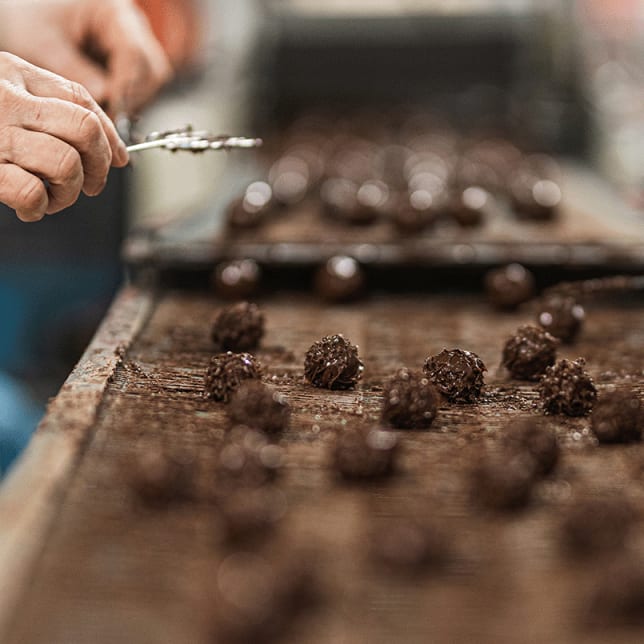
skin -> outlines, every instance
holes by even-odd
[[[171,66],[146,17],[132,0],[0,0],[0,47],[32,63],[85,86],[96,100],[113,117],[119,113],[134,114],[149,102],[171,75]]]
[[[14,209],[19,219],[27,222],[40,220],[44,215],[58,212],[76,201],[81,191],[88,195],[97,195],[103,189],[110,166],[124,167],[128,161],[128,154],[111,121],[83,86],[37,67],[11,54],[0,52],[0,201]]]

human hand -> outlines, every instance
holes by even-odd
[[[112,117],[121,112],[134,113],[148,102],[171,76],[171,67],[161,46],[153,34],[145,16],[132,0],[0,0],[1,43],[3,48],[37,65],[85,86],[96,101],[105,107]]]
[[[97,195],[104,187],[110,166],[124,167],[128,161],[128,154],[111,121],[82,86],[39,68],[11,54],[0,52],[0,201],[15,209],[18,218],[24,221],[38,221],[46,214],[58,212],[76,201],[81,191],[90,196]]]

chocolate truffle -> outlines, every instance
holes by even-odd
[[[370,540],[371,546],[370,555],[375,563],[397,573],[416,575],[445,565],[449,557],[449,548],[447,536],[438,525],[409,517],[391,517],[377,522],[374,526]]]
[[[261,272],[257,263],[251,259],[243,259],[224,262],[216,267],[211,279],[214,290],[221,297],[230,300],[237,300],[249,297],[258,289],[261,278]]]
[[[286,510],[286,500],[283,494],[269,486],[250,489],[246,488],[236,489],[228,492],[225,497],[221,497],[217,506],[223,525],[224,539],[231,544],[247,543],[251,541],[256,541],[269,535],[284,515]]]
[[[314,281],[316,292],[324,299],[330,301],[348,301],[359,296],[364,286],[365,280],[364,272],[357,261],[353,257],[343,256],[333,256],[316,271]]]
[[[246,189],[243,195],[231,203],[226,213],[226,220],[229,226],[233,228],[253,228],[258,226],[264,222],[275,206],[273,199],[273,193],[271,187],[268,183],[262,181],[258,181],[250,184]]]
[[[332,450],[332,463],[334,468],[344,479],[356,481],[383,478],[393,473],[395,469],[395,462],[398,449],[398,441],[396,436],[391,432],[374,429],[357,428],[338,431]]]
[[[572,361],[564,359],[560,360],[554,365],[547,368],[538,385],[538,390],[545,412],[552,414],[563,414],[571,416],[582,416],[588,414],[592,409],[597,397],[597,392],[592,380],[584,368],[586,362],[582,357]]]
[[[132,489],[140,500],[147,506],[162,506],[188,499],[192,495],[193,487],[190,464],[174,457],[165,450],[159,447],[152,447],[138,454],[134,463],[126,472]]]
[[[242,381],[249,379],[259,379],[261,375],[261,365],[253,355],[248,353],[233,353],[229,351],[212,356],[206,373],[204,387],[204,397],[219,401],[228,402],[233,392],[238,388]]]
[[[507,340],[504,346],[502,354],[502,363],[514,378],[522,380],[537,380],[545,371],[547,367],[554,364],[556,357],[556,350],[558,343],[556,339],[540,327],[525,325],[518,328],[516,334]]]
[[[558,183],[550,179],[542,178],[530,173],[518,172],[510,183],[510,192],[515,214],[518,218],[540,221],[548,221],[553,219],[558,213],[562,198],[562,192]]]
[[[610,495],[597,498],[588,498],[577,500],[567,508],[562,518],[560,526],[562,543],[563,547],[571,556],[581,558],[594,556],[601,553],[608,553],[622,550],[635,523],[636,515],[633,507],[627,499],[616,495]]]
[[[603,393],[595,404],[591,418],[591,428],[600,443],[624,443],[641,441],[644,428],[644,405],[641,399],[634,390],[619,390]]]
[[[484,380],[483,374],[487,370],[483,362],[475,353],[459,349],[443,349],[438,355],[428,357],[425,361],[423,369],[426,376],[443,395],[451,402],[475,402],[480,395]]]
[[[454,220],[462,227],[472,227],[481,225],[485,219],[485,210],[491,199],[491,195],[483,188],[479,186],[469,186],[452,197],[448,210]]]
[[[211,338],[218,350],[240,352],[256,349],[264,333],[264,315],[256,304],[245,302],[239,302],[221,310],[214,319],[211,329]]]
[[[582,306],[577,303],[574,298],[563,296],[552,295],[544,300],[541,304],[537,318],[538,324],[553,336],[565,343],[572,343],[578,335],[581,329],[585,316],[585,312]]]
[[[214,474],[215,478],[214,486],[216,494],[228,494],[229,489],[250,488],[262,486],[275,480],[283,464],[283,450],[277,445],[269,443],[267,436],[261,432],[243,427],[238,427],[232,429],[217,456]]]
[[[264,384],[258,380],[248,380],[241,383],[231,396],[227,410],[232,423],[263,431],[270,435],[279,434],[287,428],[290,420],[290,407],[285,397]]]
[[[523,417],[510,422],[505,428],[503,434],[503,441],[504,449],[510,452],[524,452],[528,454],[534,459],[535,473],[539,476],[546,476],[554,469],[559,459],[560,449],[554,432],[544,424],[542,420],[534,417]]]
[[[595,589],[588,606],[587,619],[591,627],[600,626],[641,627],[644,622],[644,564],[636,556],[619,553],[616,558],[602,568]],[[632,641],[640,641],[634,632]]]
[[[361,377],[364,367],[358,355],[358,347],[353,345],[340,334],[323,337],[312,345],[306,353],[304,365],[304,373],[306,380],[316,387],[331,389],[346,389],[353,388]]]
[[[398,199],[393,214],[393,222],[401,233],[411,234],[423,231],[435,222],[445,205],[445,199],[428,189],[419,188],[408,192]]]
[[[535,279],[531,272],[518,263],[513,263],[506,266],[491,270],[486,273],[484,280],[484,286],[488,301],[496,308],[500,310],[514,310],[519,306],[534,297],[535,291]]]
[[[502,450],[498,452],[489,452],[477,456],[471,471],[471,494],[474,501],[486,508],[499,511],[512,511],[523,507],[529,502],[536,479],[535,474],[535,461],[527,451]]]
[[[403,429],[426,428],[431,425],[437,413],[440,402],[440,395],[426,376],[402,367],[384,384],[382,415],[383,421],[393,427]]]

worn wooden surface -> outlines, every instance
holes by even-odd
[[[509,380],[498,367],[503,340],[519,325],[533,319],[530,310],[509,314],[493,313],[483,301],[471,296],[384,296],[349,305],[329,307],[305,295],[277,295],[261,304],[266,314],[267,332],[258,356],[265,368],[264,380],[289,397],[293,410],[292,425],[281,441],[287,456],[279,486],[289,507],[274,539],[294,551],[304,547],[311,555],[326,600],[291,633],[291,641],[319,643],[524,642],[636,642],[644,638],[644,631],[587,629],[584,616],[602,561],[575,564],[562,553],[557,532],[560,518],[577,498],[612,491],[628,497],[644,511],[643,446],[597,447],[589,434],[589,418],[552,418],[564,457],[554,476],[539,485],[530,508],[510,516],[489,515],[471,504],[466,468],[472,453],[496,442],[507,420],[521,413],[537,414],[535,385]],[[17,546],[3,545],[2,643],[208,643],[213,629],[213,592],[219,566],[228,554],[215,542],[216,522],[212,506],[198,501],[160,510],[142,509],[135,501],[125,474],[137,450],[162,442],[182,449],[207,469],[228,427],[224,405],[200,397],[204,372],[210,355],[209,322],[219,304],[208,295],[171,292],[160,295],[145,326],[129,348],[114,335],[114,372],[103,392],[86,399],[81,386],[65,388],[1,498],[0,513],[3,539],[13,513],[6,504],[15,497],[33,506],[28,519],[15,526],[13,539],[26,538],[17,572],[10,563]],[[484,394],[479,404],[443,405],[430,431],[400,432],[403,451],[398,475],[388,482],[360,487],[342,485],[328,466],[328,449],[334,433],[350,425],[378,423],[382,382],[399,365],[420,368],[425,357],[447,346],[475,350],[489,367]],[[592,303],[580,342],[559,352],[562,357],[584,356],[601,393],[611,386],[634,386],[644,394],[644,304],[641,297]],[[453,553],[446,569],[411,579],[383,573],[368,557],[369,531],[375,518],[403,516],[415,512],[435,518],[448,531]],[[325,334],[341,332],[358,346],[366,368],[363,380],[355,391],[328,392],[303,384],[303,356],[310,344]],[[58,475],[29,501],[31,479],[47,473],[44,440],[62,441],[78,435]],[[97,408],[97,414],[88,414],[76,429],[65,422],[79,410]],[[644,525],[638,524],[633,550],[644,557]],[[90,346],[85,369],[95,359]],[[76,376],[93,380],[91,369]]]

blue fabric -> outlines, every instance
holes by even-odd
[[[4,475],[16,457],[24,448],[28,442],[42,415],[42,411],[17,382],[0,371],[0,476]]]

